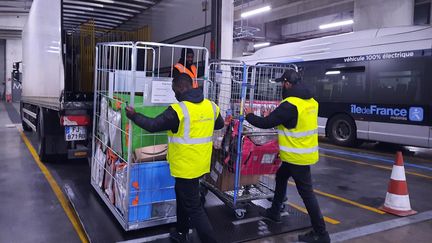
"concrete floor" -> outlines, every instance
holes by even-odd
[[[432,150],[375,144],[366,144],[357,149],[339,147],[329,144],[323,139],[320,144],[320,162],[312,168],[313,178],[318,200],[324,216],[326,216],[328,232],[335,233],[396,219],[396,216],[380,213],[376,210],[384,201],[395,151],[400,149],[404,150],[408,185],[412,207],[421,213],[432,210],[432,154]],[[0,181],[2,185],[13,185],[0,187],[0,204],[0,242],[81,242],[46,180],[23,143],[16,128],[6,128],[5,125],[11,123],[6,113],[4,104],[0,102],[0,144],[6,144],[0,148],[0,159],[3,168],[0,172]],[[350,240],[347,242],[429,242],[432,237],[432,220],[400,227]],[[60,161],[56,163],[46,164],[58,184],[62,187],[67,184],[87,183],[90,179],[81,177],[79,171],[88,170],[87,161]],[[257,240],[251,242],[294,242],[299,231]],[[302,210],[304,206],[293,185],[289,185],[287,193],[290,205]],[[25,133],[33,143],[37,142],[33,134]],[[112,236],[113,242],[123,239],[120,232],[120,237]],[[112,216],[106,220],[114,220]],[[126,239],[133,239],[131,235]]]
[[[432,241],[432,220],[393,229],[354,239],[349,241],[352,243],[362,243],[366,242],[371,243],[383,243],[404,242],[427,243]]]
[[[55,196],[43,174],[35,163],[30,153],[22,140],[18,131],[9,118],[5,110],[4,104],[0,102],[0,163],[1,167],[0,174],[0,242],[5,243],[38,242],[79,242],[79,239],[66,215]]]

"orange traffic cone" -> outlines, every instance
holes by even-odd
[[[407,216],[412,215],[418,213],[411,209],[410,201],[408,191],[403,162],[402,152],[398,151],[396,154],[396,158],[395,163],[393,166],[392,172],[384,204],[380,209],[388,213],[393,214],[399,216]]]

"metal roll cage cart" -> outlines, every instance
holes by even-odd
[[[195,54],[194,63],[198,71],[203,77],[197,80],[203,84],[204,91],[208,90],[206,80],[208,76],[208,50],[203,47],[165,44],[149,42],[111,42],[96,44],[94,83],[94,107],[91,172],[91,184],[123,228],[127,231],[175,222],[176,220],[174,181],[169,172],[169,167],[165,157],[167,148],[167,132],[150,133],[133,124],[126,116],[125,107],[129,105],[134,107],[136,111],[150,117],[154,117],[160,114],[172,103],[176,102],[172,88],[173,66],[182,54],[186,56],[185,48],[193,50]]]
[[[247,206],[254,200],[273,198],[274,192],[274,174],[277,170],[281,162],[279,158],[279,150],[277,140],[277,129],[258,129],[245,121],[243,112],[246,105],[251,107],[256,115],[264,116],[277,107],[281,99],[281,85],[273,81],[288,69],[292,69],[292,66],[280,66],[263,64],[253,65],[247,65],[242,62],[230,60],[213,60],[209,64],[208,97],[221,107],[221,112],[225,117],[225,123],[230,124],[221,131],[215,131],[211,173],[201,181],[201,196],[203,203],[209,190],[234,211],[236,217],[240,219],[244,217],[247,211]],[[233,180],[230,175],[234,176]]]

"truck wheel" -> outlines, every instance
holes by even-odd
[[[327,131],[330,139],[335,144],[343,146],[353,146],[357,144],[357,133],[356,126],[354,120],[350,117],[346,115],[337,115],[330,120]]]
[[[43,109],[40,109],[38,117],[38,122],[37,131],[39,143],[38,150],[39,159],[44,162],[48,161],[48,157],[46,153],[46,140],[44,130],[44,122]]]
[[[39,159],[43,162],[47,162],[48,158],[47,153],[46,155],[45,138],[40,138],[39,140],[39,144],[38,151]]]

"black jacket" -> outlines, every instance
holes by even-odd
[[[288,102],[283,102],[272,112],[266,117],[255,116],[252,112],[246,116],[246,120],[251,124],[256,127],[265,129],[275,127],[281,124],[288,129],[296,128],[297,123],[298,115],[297,107],[292,104]],[[297,97],[303,99],[309,99],[313,97],[310,92],[303,84],[299,83],[300,84],[295,85],[290,89],[285,91],[283,95],[283,99],[290,97]]]
[[[170,106],[161,114],[154,118],[150,118],[138,113],[134,113],[132,116],[128,116],[132,121],[140,127],[150,132],[157,132],[170,130],[174,133],[178,132],[179,123],[180,125],[179,119],[176,112]],[[202,90],[198,89],[191,89],[183,94],[182,97],[179,97],[179,101],[188,101],[194,103],[198,103],[202,102],[204,98],[203,95]],[[224,127],[224,121],[220,114],[219,115],[215,123],[214,129],[218,130]]]

